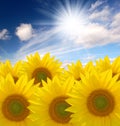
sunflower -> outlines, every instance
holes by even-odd
[[[96,61],[96,68],[98,72],[103,72],[109,69],[111,69],[111,64],[110,60],[108,56],[107,56],[105,57],[103,58],[105,59],[100,59]]]
[[[110,62],[110,60],[108,56],[106,56],[103,60],[101,59],[98,61],[96,61],[96,70],[99,72],[103,72],[110,69],[112,70],[112,75],[114,76],[118,74],[119,74],[119,76],[118,80],[120,80],[120,56],[119,56],[112,61],[114,62]]]
[[[43,56],[43,57],[42,59],[38,53],[33,54],[35,55],[31,55],[27,57],[27,60],[29,60],[25,62],[23,66],[24,70],[23,71],[25,74],[26,72],[29,78],[30,79],[34,78],[35,80],[34,82],[35,84],[39,82],[41,83],[40,87],[41,85],[42,87],[42,80],[47,81],[47,77],[48,78],[52,80],[54,76],[58,75],[60,74],[62,70],[61,66],[61,62],[60,62],[53,57],[50,57],[50,54],[48,53]]]
[[[115,61],[113,61],[111,66],[112,68],[112,72],[113,76],[117,75],[118,73],[119,77],[118,80],[120,80],[120,56],[118,56],[118,57],[113,60]]]
[[[0,75],[3,75],[1,76],[6,77],[6,75],[9,73],[13,76],[15,83],[21,75],[22,67],[22,62],[20,61],[16,62],[14,66],[12,66],[10,61],[8,59],[6,62],[1,64],[0,67]]]
[[[71,117],[70,119],[71,112],[66,112],[66,108],[68,108],[70,106],[65,100],[68,98],[67,93],[71,92],[73,84],[74,84],[74,80],[73,78],[69,78],[63,83],[65,84],[61,84],[60,80],[56,77],[52,80],[48,79],[48,82],[43,82],[43,87],[38,89],[36,92],[36,93],[33,98],[37,99],[37,102],[31,101],[31,106],[30,104],[29,108],[32,112],[29,118],[33,119],[33,120],[35,123],[35,125],[44,126],[72,126],[72,124],[70,122]]]
[[[68,112],[72,112],[73,114],[70,116],[72,117],[71,122],[72,123],[76,126],[81,126],[81,124],[84,124],[86,126],[120,126],[120,83],[116,80],[118,79],[118,75],[112,77],[112,73],[111,71],[107,71],[105,72],[100,74],[100,73],[83,76],[81,81],[78,83],[82,83],[80,84],[76,84],[73,89],[73,91],[69,94],[69,98],[66,100],[68,104],[69,104],[72,106],[67,109]]]
[[[95,69],[95,67],[92,61],[89,61],[86,65],[85,63],[84,69],[85,73],[90,73],[94,70],[92,69]]]
[[[30,104],[29,100],[31,99],[31,95],[32,95],[36,88],[38,88],[38,85],[34,85],[34,80],[28,81],[27,76],[21,76],[18,80],[16,84],[14,83],[14,79],[9,73],[5,78],[1,76],[0,77],[0,110],[0,125],[3,126],[9,126],[7,125],[14,126],[33,126],[32,123],[32,119],[31,121],[28,117],[30,114],[31,113],[28,107]]]
[[[81,79],[81,74],[84,74],[85,72],[81,62],[80,61],[79,59],[76,63],[72,63],[68,65],[68,69],[65,73],[66,77],[70,77],[68,76],[74,77],[75,81],[80,81]]]

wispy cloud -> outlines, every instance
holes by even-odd
[[[0,30],[0,40],[6,40],[10,38],[9,33],[7,29],[2,29],[4,30]]]
[[[23,24],[19,24],[21,25],[16,28],[16,32],[15,33],[17,37],[18,35],[18,38],[22,41],[26,41],[33,37],[33,29],[31,24],[27,24],[21,23]]]
[[[38,33],[36,33],[35,37],[30,40],[18,50],[18,53],[23,53],[21,54],[26,53],[28,53],[34,51],[32,50],[37,50],[35,49],[39,47],[39,49],[41,45],[42,47],[42,44],[48,43],[53,37],[56,33],[57,31],[53,29],[47,30],[41,29],[43,30],[39,30]]]
[[[108,21],[111,13],[111,11],[109,7],[110,6],[106,6],[101,10],[97,10],[92,13],[89,17],[89,19],[94,20],[104,21]]]
[[[111,24],[112,27],[117,27],[115,28],[120,27],[120,12],[116,14],[113,18],[113,22]]]
[[[95,3],[91,4],[91,6],[89,10],[92,11],[99,7],[101,5],[107,1],[101,0],[97,0]]]
[[[86,60],[88,61],[93,60],[94,60],[96,56],[91,54],[89,54],[85,57],[83,57],[83,60],[87,61]]]
[[[110,7],[107,5],[102,8],[102,10],[99,10],[99,9],[90,13],[89,16],[90,21],[84,26],[83,25],[83,29],[82,32],[81,32],[79,37],[77,37],[76,42],[79,44],[85,45],[86,48],[90,48],[91,47],[104,45],[112,43],[119,43],[120,41],[120,34],[119,36],[120,30],[120,24],[119,26],[120,18],[120,13],[119,11],[115,13],[114,14],[114,10],[115,8]]]
[[[35,53],[37,51],[41,53],[42,54],[46,52],[50,52],[49,51],[57,48],[57,47],[56,45],[52,45],[52,43],[53,39],[56,34],[57,31],[54,29],[45,30],[47,29],[42,29],[40,30],[39,30],[31,40],[27,41],[27,43],[23,43],[25,44],[18,50],[14,56],[14,59],[25,59],[26,55],[28,55],[32,53]]]
[[[5,61],[9,59],[9,54],[4,48],[0,46],[0,61],[4,62]]]
[[[23,37],[24,35],[24,29],[20,36],[18,34],[19,38],[21,36],[21,40],[26,40],[27,42],[21,47],[20,48],[15,55],[15,59],[19,58],[24,59],[25,59],[26,55],[28,55],[37,51],[41,54],[43,54],[46,52],[50,52],[54,55],[63,55],[72,52],[78,51],[84,48],[88,49],[89,48],[97,46],[100,46],[113,43],[117,43],[120,42],[120,24],[119,26],[120,18],[120,12],[113,13],[114,9],[115,8],[112,8],[108,5],[106,5],[105,1],[101,1],[99,0],[92,4],[91,5],[88,15],[87,15],[89,18],[87,23],[80,26],[80,28],[79,35],[70,41],[68,37],[68,39],[64,38],[64,37],[60,39],[55,39],[60,37],[59,34],[59,30],[55,27],[53,27],[49,29],[41,29],[36,32],[34,37],[33,38],[29,37],[29,39],[25,37]],[[93,56],[88,56],[88,60],[96,58]],[[102,5],[102,8],[98,9],[96,8],[100,6]],[[32,34],[30,31],[30,36],[32,36]],[[18,30],[19,32],[20,28],[22,27],[19,27]],[[105,2],[105,6],[104,4]]]
[[[88,24],[85,28],[83,32],[82,31],[81,36],[76,39],[76,41],[78,44],[82,44],[83,45],[87,48],[97,46],[99,46],[111,43],[118,43],[120,40],[120,34],[119,36],[120,31],[120,27],[116,28],[115,27],[109,28],[105,27],[105,26],[98,23],[90,23],[92,24]]]
[[[85,47],[80,46],[82,47],[77,47],[72,49],[71,46],[73,47],[75,45],[71,45],[69,40],[69,45],[68,42],[66,39],[58,39],[58,35],[57,37],[58,31],[55,29],[50,29],[48,30],[42,30],[38,32],[40,33],[36,34],[36,37],[35,37],[26,43],[25,44],[25,45],[20,48],[14,56],[14,59],[25,59],[26,55],[30,55],[31,53],[35,53],[37,51],[42,55],[46,53],[46,52],[50,52],[52,54],[50,55],[54,55],[58,56],[66,54],[72,52],[77,51]]]

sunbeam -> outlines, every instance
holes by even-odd
[[[46,10],[42,11],[45,15],[51,19],[50,21],[43,20],[36,24],[39,24],[41,26],[45,26],[56,30],[56,34],[64,36],[63,38],[67,38],[71,39],[71,38],[73,39],[77,37],[82,34],[83,30],[85,30],[86,24],[90,23],[89,22],[87,15],[85,12],[86,8],[87,5],[82,6],[83,2],[82,1],[78,1],[78,0],[76,2],[71,1],[71,2],[68,0],[69,1],[64,1],[63,3],[59,1],[59,3],[57,3],[55,7],[48,11],[44,11]]]
[[[84,29],[87,22],[88,22],[87,17],[86,19],[84,12],[83,14],[84,8],[81,8],[80,2],[79,5],[77,2],[76,5],[69,2],[68,3],[67,1],[66,6],[60,6],[59,11],[60,12],[56,11],[59,13],[56,13],[55,23],[56,27],[61,34],[65,36],[64,37],[74,38],[79,36]]]

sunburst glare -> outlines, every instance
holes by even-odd
[[[85,28],[85,26],[88,21],[86,17],[85,16],[84,12],[84,8],[81,8],[81,4],[79,3],[74,3],[66,2],[66,4],[65,4],[66,6],[63,6],[61,5],[56,14],[55,18],[55,22],[56,28],[60,33],[66,37],[73,38],[75,38],[79,36]]]

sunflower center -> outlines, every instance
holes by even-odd
[[[112,73],[112,75],[113,77],[119,73]],[[120,79],[120,73],[117,80],[118,82]]]
[[[68,123],[69,122],[71,113],[66,111],[65,110],[69,107],[71,106],[65,101],[66,99],[66,97],[59,97],[55,99],[51,102],[49,109],[49,113],[51,118],[55,121],[59,123]]]
[[[18,79],[18,77],[14,76],[13,77],[15,83],[16,83]]]
[[[32,78],[35,78],[35,84],[41,82],[42,84],[42,80],[46,81],[47,83],[47,77],[51,79],[52,79],[52,76],[50,72],[45,68],[38,68],[33,71]],[[42,86],[42,85],[41,84],[41,86]]]
[[[79,77],[75,80],[80,81],[82,79]]]
[[[97,116],[106,116],[110,114],[113,110],[115,105],[115,102],[113,97],[110,92],[106,91],[108,90],[103,90],[99,89],[101,90],[96,90],[92,92],[89,96],[87,100],[87,105],[88,109],[90,112],[91,113]]]
[[[8,96],[4,101],[2,105],[2,112],[4,116],[8,119],[12,121],[21,121],[25,119],[29,114],[29,110],[27,108],[29,104],[28,102],[23,96],[19,95],[10,95],[12,96]]]

